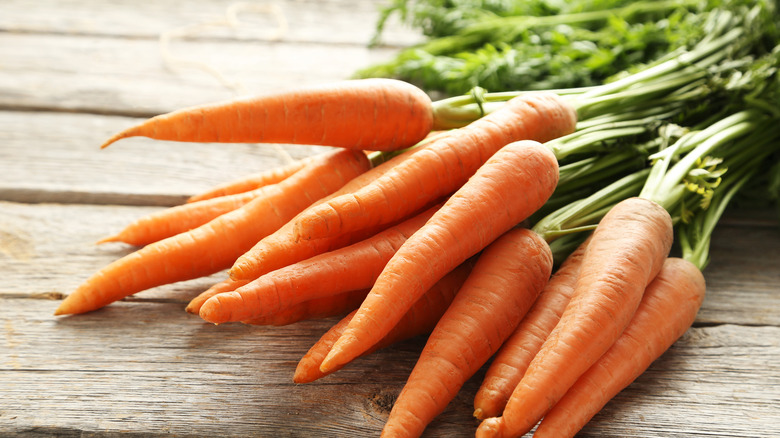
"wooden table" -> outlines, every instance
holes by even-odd
[[[420,37],[397,25],[391,26],[384,40],[393,44],[369,50],[366,45],[373,32],[379,2],[354,0],[297,0],[261,2],[253,9],[238,9],[239,24],[226,26],[225,12],[238,4],[220,0],[138,2],[130,0],[105,1],[5,0],[0,5],[0,325],[0,435],[49,436],[335,436],[354,437],[377,436],[424,342],[418,338],[363,358],[343,370],[316,383],[297,386],[290,381],[296,362],[334,320],[312,321],[271,329],[234,324],[212,326],[183,311],[184,303],[223,275],[156,288],[89,314],[59,318],[51,315],[62,298],[96,270],[133,249],[121,244],[93,244],[141,215],[181,202],[188,195],[244,173],[273,167],[321,148],[298,146],[280,150],[262,145],[190,145],[129,138],[101,152],[97,146],[110,135],[138,119],[184,106],[228,98],[241,91],[256,92],[343,79],[359,68],[388,58]],[[699,436],[780,437],[780,232],[776,221],[748,212],[734,212],[724,221],[713,239],[712,264],[707,268],[708,296],[693,328],[642,376],[614,400],[583,431],[581,436],[682,437]],[[471,379],[450,406],[425,432],[428,437],[472,436],[477,423],[470,417],[473,396],[482,374]]]

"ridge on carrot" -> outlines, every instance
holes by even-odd
[[[398,323],[384,338],[365,353],[365,355],[418,335],[429,334],[451,303],[460,288],[473,268],[473,257],[457,267],[441,279],[414,304]],[[327,374],[320,371],[320,364],[332,347],[335,342],[341,335],[354,315],[353,311],[334,325],[316,342],[298,363],[293,379],[295,383],[309,383],[336,371],[342,367],[333,368]]]
[[[310,240],[296,239],[294,233],[294,228],[297,218],[313,208],[338,196],[351,193],[369,184],[419,151],[419,146],[402,152],[384,161],[378,163],[372,158],[384,158],[388,155],[384,153],[372,157],[371,161],[373,165],[370,169],[354,178],[337,191],[319,200],[298,215],[272,234],[263,238],[249,250],[238,258],[230,269],[229,274],[232,279],[253,280],[264,274],[291,264],[296,263],[322,253],[336,249],[362,240],[393,224],[383,224],[345,235]]]
[[[230,292],[250,282],[247,280],[235,280],[228,278],[214,284],[191,300],[185,308],[186,312],[197,315],[204,302],[213,296],[225,292]]]
[[[533,305],[512,334],[503,344],[493,359],[474,398],[474,416],[480,420],[501,415],[506,403],[525,372],[529,364],[545,340],[558,322],[573,292],[587,244],[587,240],[569,255],[548,282]]]
[[[447,132],[432,140],[405,161],[395,166],[372,183],[352,193],[336,197],[309,210],[296,219],[295,230],[298,239],[313,239],[342,234],[385,222],[392,221],[422,207],[427,202],[452,193],[460,187],[500,148],[515,141],[524,140],[547,141],[574,131],[577,118],[574,108],[563,98],[553,93],[530,93],[513,98],[494,111],[464,127]]]
[[[349,150],[336,150],[273,187],[268,197],[256,198],[238,209],[222,215],[195,229],[155,242],[109,264],[90,277],[65,299],[55,311],[56,315],[89,312],[132,294],[157,286],[212,274],[229,267],[237,257],[248,249],[262,237],[271,233],[316,200],[331,193],[368,168],[368,161],[362,152]]]
[[[272,186],[267,186],[247,192],[228,195],[178,205],[140,217],[129,224],[116,234],[102,239],[96,243],[100,244],[110,242],[121,242],[136,246],[143,246],[196,228],[224,214],[237,209],[259,197],[268,196],[277,189]]]
[[[504,341],[515,329],[520,320],[531,306],[549,279],[553,265],[552,253],[547,243],[534,232],[525,228],[514,228],[501,235],[480,254],[474,267],[450,306],[436,325],[405,385],[395,402],[382,432],[381,437],[418,437],[436,416],[442,412],[464,384],[496,351]]]
[[[322,363],[323,372],[352,360],[380,340],[402,317],[404,312],[437,281],[456,266],[483,249],[495,239],[522,221],[543,205],[552,193],[558,180],[558,166],[556,158],[548,148],[536,141],[528,140],[508,144],[495,153],[462,187],[455,192],[424,226],[406,241],[386,265],[368,296],[342,336]]]
[[[352,311],[358,307],[368,292],[368,289],[357,290],[339,293],[331,296],[313,299],[301,302],[282,309],[274,313],[245,320],[240,322],[245,324],[265,326],[281,326],[291,324],[305,320],[326,318],[343,315]]]
[[[646,289],[641,302],[628,326],[607,352],[582,375],[560,400],[545,416],[534,433],[534,437],[572,437],[613,397],[637,378],[691,326],[703,301],[706,287],[704,277],[696,265],[681,258],[668,258],[659,273]]]
[[[428,135],[433,126],[432,100],[422,90],[406,82],[390,79],[358,79],[307,87],[181,109],[154,117],[114,135],[100,147],[104,148],[121,139],[136,136],[143,136],[159,140],[187,142],[249,143],[278,143],[320,145],[362,150],[398,150],[414,145]]]
[[[615,342],[631,319],[647,286],[657,274],[667,257],[672,244],[672,220],[668,212],[654,202],[641,198],[630,198],[620,202],[610,209],[594,231],[586,248],[573,294],[560,319],[531,362],[507,403],[500,420],[485,421],[478,430],[478,437],[501,436],[521,436],[529,431],[591,365]]]
[[[219,184],[197,194],[190,196],[187,200],[188,203],[251,191],[268,185],[278,183],[290,176],[305,166],[310,161],[317,158],[315,156],[297,160],[291,163],[264,171],[242,176],[240,178]]]
[[[403,243],[431,217],[437,208],[434,207],[412,218],[360,242],[275,270],[232,291],[215,295],[204,302],[198,314],[205,320],[216,324],[263,317],[300,302],[332,295],[353,290],[369,288],[372,286],[387,262]]]

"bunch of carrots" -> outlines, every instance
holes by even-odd
[[[723,111],[703,115],[689,109],[727,97],[733,102],[756,102],[756,83],[777,83],[778,49],[758,61],[740,57],[753,49],[747,15],[725,13],[713,17],[713,31],[697,46],[600,87],[584,89],[490,94],[478,89],[466,96],[433,102],[425,92],[405,82],[388,79],[362,79],[189,108],[158,116],[111,137],[104,146],[130,136],[193,142],[299,143],[332,146],[331,150],[293,164],[215,187],[184,204],[141,218],[107,239],[141,247],[97,272],[61,303],[56,315],[89,312],[152,287],[227,271],[226,278],[191,300],[185,309],[211,323],[290,324],[304,319],[343,316],[299,362],[293,381],[311,382],[347,366],[354,359],[413,336],[428,335],[427,342],[389,416],[382,437],[417,437],[451,402],[464,383],[493,358],[474,401],[474,415],[482,421],[476,436],[522,436],[537,426],[537,436],[571,436],[678,339],[693,322],[705,294],[703,270],[710,233],[734,193],[779,149],[778,115],[759,106],[722,106]],[[670,257],[675,236],[679,236],[683,257]],[[736,169],[725,178],[723,162]]]

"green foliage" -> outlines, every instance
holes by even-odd
[[[551,89],[590,86],[604,82],[607,78],[636,64],[649,62],[701,37],[700,15],[691,13],[693,3],[616,0],[565,1],[539,0],[524,1],[452,0],[404,1],[398,0],[385,10],[378,26],[377,40],[387,18],[396,12],[406,22],[430,38],[426,44],[403,51],[390,63],[373,66],[358,72],[357,77],[395,77],[415,83],[430,91],[436,90],[449,95],[463,94],[473,87],[478,86],[494,91]],[[585,15],[609,10],[614,12],[599,15]],[[541,17],[555,19],[551,21],[534,20]]]

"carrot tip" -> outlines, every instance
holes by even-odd
[[[55,316],[63,315],[71,313],[68,309],[69,306],[64,305],[64,303],[61,303],[55,310],[53,314]]]
[[[492,417],[482,421],[477,429],[476,434],[476,438],[500,437],[504,436],[503,425],[503,419],[500,417]]]
[[[99,240],[95,242],[96,246],[104,243],[117,242],[121,241],[119,235],[115,235],[107,237],[106,237]]]
[[[477,419],[482,420],[486,419],[484,417],[484,412],[481,408],[477,408],[473,413],[473,416]]]

